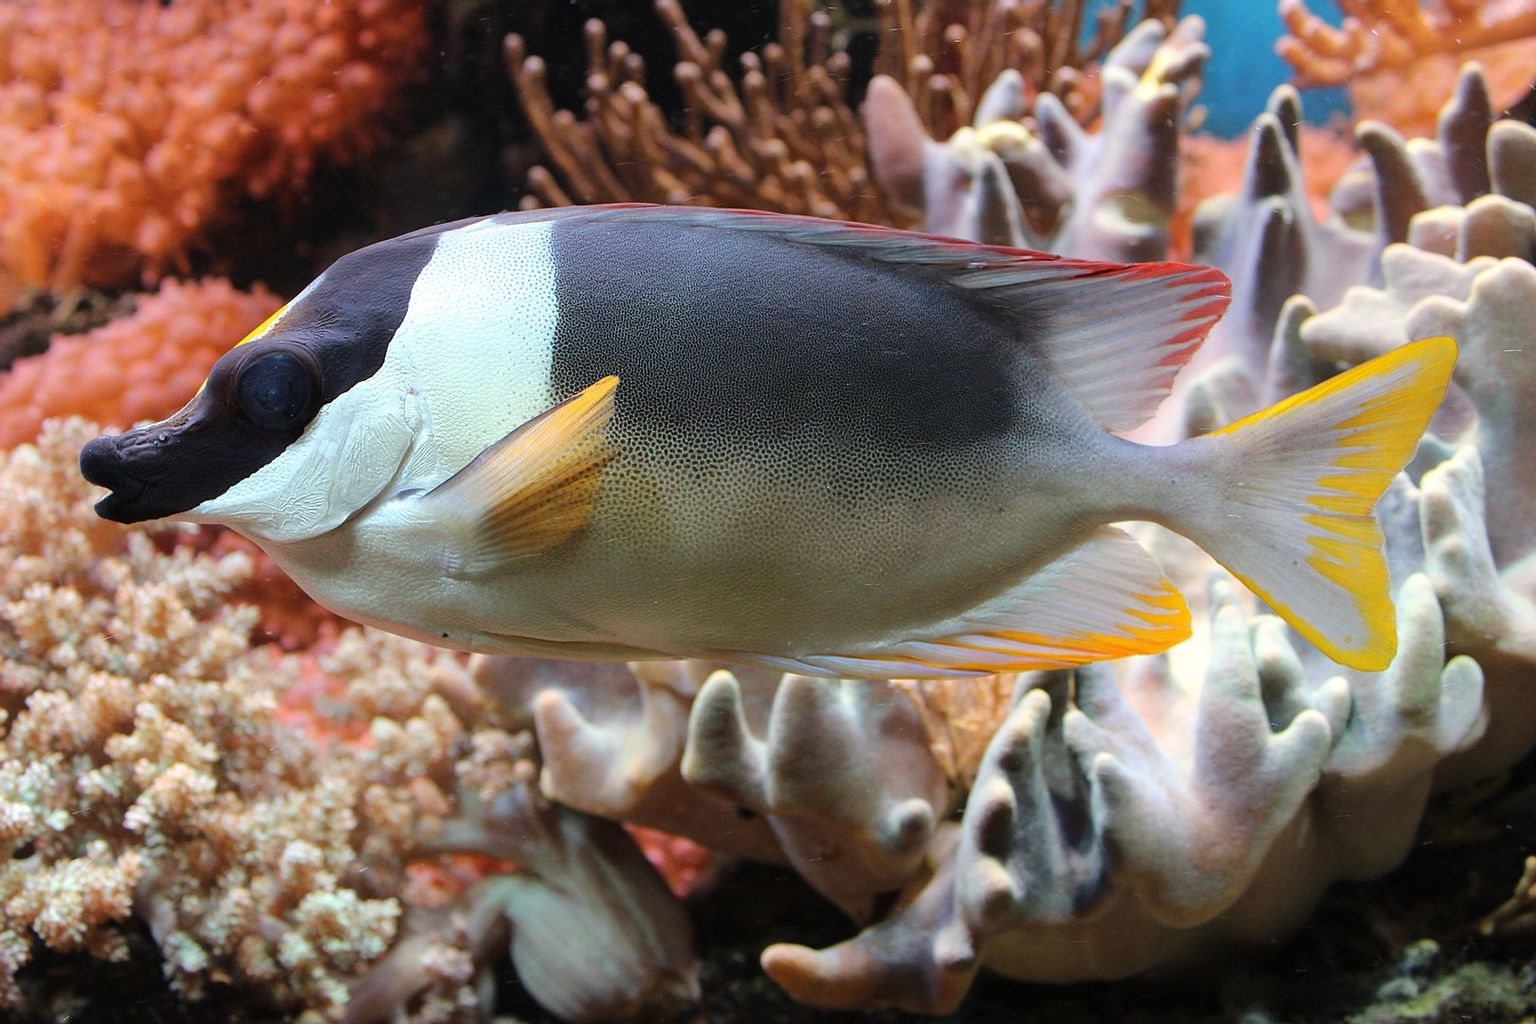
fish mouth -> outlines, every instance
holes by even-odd
[[[138,507],[147,490],[147,483],[130,473],[118,445],[119,437],[103,436],[92,440],[82,448],[79,458],[79,465],[82,476],[90,483],[107,488],[111,492],[94,505],[97,514],[105,519],[124,524],[131,524],[159,517],[155,512]]]

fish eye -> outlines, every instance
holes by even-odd
[[[258,427],[271,430],[291,430],[306,421],[312,413],[318,387],[316,376],[306,362],[290,351],[276,350],[263,353],[245,362],[237,372],[234,388],[235,402],[245,418]]]

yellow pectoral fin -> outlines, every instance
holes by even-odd
[[[608,376],[522,425],[483,452],[453,476],[419,499],[421,515],[444,524],[451,539],[446,561],[450,575],[471,576],[493,571],[507,563],[549,550],[569,538],[589,520],[603,468],[612,455],[607,435],[618,377]]]

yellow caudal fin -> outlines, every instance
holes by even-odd
[[[1218,474],[1211,506],[1185,513],[1198,521],[1177,524],[1313,644],[1338,662],[1362,670],[1383,670],[1396,651],[1395,614],[1390,594],[1383,538],[1372,509],[1410,457],[1446,390],[1456,357],[1456,342],[1444,337],[1413,342],[1189,444],[1194,448],[1210,445],[1204,465]]]

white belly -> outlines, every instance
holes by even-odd
[[[620,471],[605,485],[589,524],[569,541],[498,572],[464,580],[443,573],[443,540],[424,527],[406,528],[401,509],[386,502],[325,537],[273,554],[317,600],[349,616],[431,642],[466,649],[507,650],[509,637],[576,645],[614,645],[673,656],[695,656],[713,651],[794,652],[853,650],[898,637],[976,605],[1051,558],[1101,520],[1066,492],[1065,469],[1022,482],[1001,450],[959,461],[947,478],[908,490],[854,485],[793,488],[751,461],[667,479],[663,486],[644,473]],[[529,653],[555,653],[535,644]]]

